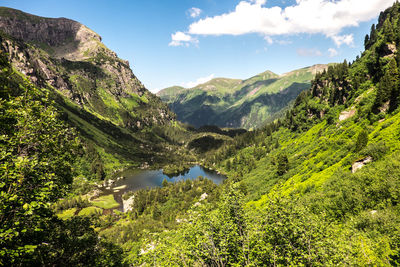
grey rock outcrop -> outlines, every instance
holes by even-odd
[[[352,173],[354,173],[365,166],[367,163],[372,162],[372,158],[373,157],[369,156],[365,158],[357,161],[352,164]]]

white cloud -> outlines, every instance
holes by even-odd
[[[148,88],[153,94],[155,94],[161,90],[160,88],[152,88],[154,89]]]
[[[202,12],[202,10],[198,8],[194,7],[193,7],[189,9],[188,12],[190,16],[190,17],[195,18],[199,16]]]
[[[279,6],[265,7],[266,0],[248,0],[239,2],[234,11],[217,16],[201,19],[191,24],[187,34],[194,35],[241,35],[251,33],[259,33],[265,36],[287,35],[303,33],[316,34],[322,34],[332,39],[338,47],[343,44],[352,45],[353,41],[353,35],[341,35],[341,31],[347,27],[358,26],[360,22],[367,21],[377,16],[381,11],[392,4],[395,0],[296,0],[296,3],[283,9]]]
[[[171,35],[171,43],[170,41],[169,46],[188,46],[192,43],[193,44],[197,44],[198,42],[198,40],[190,35],[186,34],[182,32],[179,31]]]
[[[273,39],[271,37],[267,36],[265,36],[264,39],[267,43],[271,45],[272,44],[274,43]]]
[[[281,45],[287,45],[292,44],[292,41],[288,40],[279,40],[275,42]]]
[[[338,51],[337,50],[333,48],[329,48],[328,51],[329,57],[334,57],[338,55]]]
[[[332,39],[339,48],[342,44],[350,45],[349,46],[354,44],[354,41],[353,34],[348,34],[350,35],[337,35],[331,36]]]
[[[213,74],[210,75],[205,77],[198,78],[196,81],[194,81],[183,83],[180,85],[186,88],[192,88],[200,84],[206,83],[207,82],[214,78],[215,75]]]
[[[317,49],[312,49],[300,48],[296,51],[299,56],[308,57],[317,57],[322,56],[322,52],[321,51]]]

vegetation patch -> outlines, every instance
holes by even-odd
[[[96,207],[86,207],[88,208],[83,208],[78,214],[78,216],[89,216],[98,214],[102,214],[103,209]]]
[[[91,201],[92,204],[97,207],[104,209],[111,209],[119,207],[119,205],[115,200],[113,195],[111,194],[109,195],[101,196],[98,198]]]
[[[77,208],[71,208],[66,210],[65,210],[60,213],[57,214],[57,216],[61,219],[66,220],[72,218],[75,214],[77,210]]]

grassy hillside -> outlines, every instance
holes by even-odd
[[[218,78],[213,79],[208,82],[189,89],[178,87],[172,87],[161,90],[158,94],[163,101],[167,103],[170,107],[177,115],[178,119],[182,121],[198,127],[205,125],[217,125],[221,127],[243,127],[248,129],[261,126],[268,119],[282,112],[297,96],[300,92],[309,88],[311,80],[317,72],[327,67],[324,65],[316,65],[311,67],[305,68],[287,73],[280,76],[269,71],[264,72],[245,80]]]

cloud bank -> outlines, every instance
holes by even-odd
[[[240,35],[252,33],[257,33],[266,36],[290,35],[306,33],[307,34],[322,34],[331,39],[339,47],[344,44],[349,45],[353,45],[353,34],[345,35],[341,33],[344,28],[348,27],[357,26],[362,22],[375,18],[379,12],[393,4],[394,0],[296,0],[296,4],[282,8],[278,6],[269,7],[265,7],[266,0],[249,0],[247,1],[242,1],[236,6],[234,11],[216,16],[198,20],[190,25],[186,34],[191,35]]]

